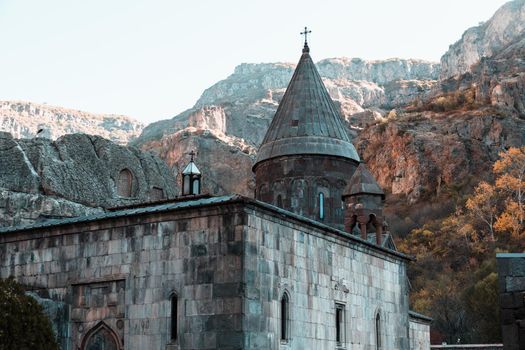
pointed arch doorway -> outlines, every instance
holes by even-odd
[[[87,333],[84,338],[82,342],[81,350],[121,350],[120,342],[116,334],[108,325],[103,322],[100,322]]]

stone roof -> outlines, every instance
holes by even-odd
[[[409,310],[409,318],[412,319],[416,319],[424,321],[427,323],[431,323],[433,320],[431,317],[421,314],[411,310]]]
[[[185,210],[202,207],[220,205],[231,203],[240,202],[246,205],[251,204],[272,211],[279,218],[289,218],[301,221],[307,225],[318,228],[327,234],[335,234],[365,245],[371,248],[382,252],[409,261],[414,259],[402,253],[391,249],[388,246],[380,247],[371,242],[362,239],[358,236],[345,232],[319,222],[274,206],[270,204],[235,194],[216,197],[194,197],[190,198],[186,201],[175,201],[147,206],[120,210],[108,211],[91,215],[67,218],[53,219],[27,225],[20,226],[0,227],[0,234],[5,234],[42,229],[50,229],[62,226],[73,225],[79,225],[84,223],[101,221],[103,220],[142,215],[178,210]]]
[[[364,194],[380,195],[384,198],[385,194],[381,188],[377,183],[373,175],[369,171],[363,163],[361,163],[356,170],[349,182],[343,193],[343,197]]]
[[[328,93],[324,84],[309,54],[309,48],[305,45],[302,55],[285,93],[258,152],[258,156],[254,167],[261,161],[285,155],[308,154],[333,155],[359,161],[359,157],[349,137],[342,118]]]
[[[21,226],[0,227],[0,233],[7,233],[33,229],[53,227],[57,226],[102,220],[111,218],[126,217],[135,215],[152,213],[187,208],[224,203],[234,200],[239,195],[225,195],[227,196],[211,197],[206,198],[198,197],[196,198],[192,196],[186,201],[175,201],[159,204],[153,204],[149,206],[138,207],[120,210],[116,209],[114,210],[90,215],[67,218],[52,219]]]

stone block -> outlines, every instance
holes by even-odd
[[[514,315],[514,310],[512,309],[505,309],[501,310],[501,321],[502,325],[505,325],[514,324],[516,319]]]
[[[207,246],[204,244],[199,244],[195,245],[192,245],[191,248],[191,256],[194,257],[203,256],[207,255],[208,251]]]
[[[507,345],[515,344],[518,338],[519,332],[518,334],[518,329],[515,324],[503,324],[502,327],[502,336],[503,342],[505,345],[509,344]]]
[[[194,286],[194,295],[193,297],[198,300],[201,299],[210,299],[212,298],[213,284],[200,284]]]
[[[237,331],[225,331],[220,333],[217,337],[217,348],[236,349],[241,349],[243,346],[244,340],[243,332]]]
[[[507,276],[505,280],[506,290],[508,292],[514,292],[525,291],[525,276],[521,277],[519,277]]]
[[[519,276],[525,277],[525,258],[513,258],[511,259],[504,259],[502,260],[507,260],[510,262],[509,267],[509,275],[520,277]]]
[[[213,298],[221,298],[236,297],[240,296],[242,292],[244,289],[244,287],[242,283],[222,283],[220,284],[214,284],[213,287]]]

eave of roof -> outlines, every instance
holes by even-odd
[[[431,317],[421,314],[411,310],[409,310],[409,317],[417,319],[424,321],[426,322],[424,323],[430,323],[434,320]]]
[[[282,209],[267,203],[236,194],[222,196],[173,202],[157,205],[120,210],[110,211],[102,213],[85,216],[61,219],[54,219],[23,226],[7,227],[0,228],[0,234],[6,234],[31,231],[32,230],[48,229],[56,227],[112,219],[128,217],[136,215],[154,214],[158,213],[181,210],[185,210],[194,208],[239,203],[250,205],[267,210],[280,215],[285,218],[296,220],[305,224],[350,240],[395,257],[408,261],[414,260],[414,258],[393,250],[380,246],[344,231],[335,228],[322,223]]]

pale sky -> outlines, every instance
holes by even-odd
[[[382,59],[394,57],[423,59],[437,61],[453,42],[457,41],[466,29],[490,18],[506,0],[264,0],[141,0],[0,0],[0,100],[24,100],[78,109],[91,112],[123,114],[135,117],[146,123],[172,117],[193,105],[204,89],[231,74],[235,66],[244,62],[297,62],[302,48],[301,30],[306,25],[313,31],[309,38],[312,58],[316,61],[330,57],[359,57],[367,59]]]

